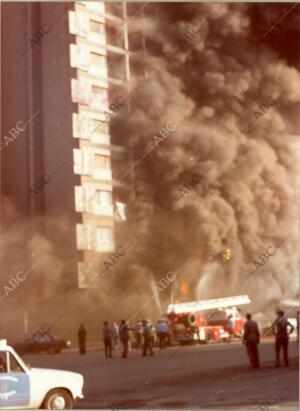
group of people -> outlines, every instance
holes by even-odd
[[[126,320],[122,320],[119,325],[115,321],[111,327],[107,321],[103,322],[102,333],[105,356],[111,359],[113,350],[118,350],[121,342],[123,348],[122,353],[122,358],[128,358],[129,343],[133,332],[135,339],[135,348],[139,349],[142,348],[142,356],[147,356],[148,352],[152,356],[154,355],[153,348],[156,336],[160,350],[170,344],[170,327],[167,321],[163,320],[159,320],[155,327],[151,324],[149,320],[137,321],[134,327],[129,326]],[[247,314],[244,329],[243,336],[234,334],[234,323],[230,316],[228,318],[228,326],[230,341],[233,336],[241,338],[246,347],[251,366],[258,369],[260,365],[258,347],[260,340],[260,333],[257,323],[252,318],[251,314]],[[277,318],[270,329],[274,329],[275,337],[276,367],[280,367],[280,357],[281,349],[283,352],[285,366],[289,366],[288,357],[288,347],[289,335],[293,332],[294,328],[292,324],[286,319],[283,311],[278,310],[277,314]],[[78,332],[79,346],[80,354],[85,354],[86,350],[86,331],[82,323]],[[299,331],[297,325],[297,333]]]
[[[122,358],[127,358],[128,355],[129,343],[131,337],[130,333],[134,331],[136,344],[136,348],[142,347],[142,355],[147,357],[148,351],[150,355],[154,355],[153,349],[154,339],[154,332],[153,327],[149,320],[138,321],[134,328],[129,327],[128,323],[123,319],[120,324],[114,323],[111,328],[106,321],[103,324],[102,332],[103,338],[104,347],[105,355],[108,358],[112,357],[112,352],[113,346],[117,350],[120,342],[123,345]]]
[[[284,363],[286,367],[289,365],[288,356],[288,347],[289,335],[293,332],[294,328],[292,324],[286,319],[282,310],[277,310],[277,318],[272,325],[271,329],[273,329],[275,334],[275,342],[276,362],[275,366],[280,368],[280,356],[281,348],[283,351]],[[253,368],[259,368],[260,366],[258,347],[260,340],[260,334],[258,326],[256,322],[252,318],[251,314],[247,314],[246,317],[247,320],[244,326],[243,343],[245,344],[250,363]]]
[[[155,328],[149,320],[137,321],[134,327],[130,327],[126,321],[127,320],[122,320],[119,325],[115,322],[110,326],[107,321],[103,321],[102,332],[102,337],[104,346],[105,358],[111,358],[114,350],[118,351],[121,344],[123,348],[122,353],[122,358],[127,358],[128,354],[129,346],[132,342],[132,336],[134,336],[134,347],[138,349],[142,348],[142,356],[147,356],[147,354],[154,355],[153,348],[157,338],[159,348],[161,349],[165,348],[170,342],[170,328],[168,324],[165,320],[158,320]],[[86,354],[86,342],[87,332],[82,323],[78,331],[79,351],[80,354]]]

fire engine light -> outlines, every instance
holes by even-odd
[[[225,248],[223,252],[223,260],[225,261],[229,261],[231,258],[231,250],[229,248]]]

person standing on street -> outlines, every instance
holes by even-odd
[[[143,320],[143,334],[144,338],[143,351],[142,356],[147,356],[148,348],[151,356],[155,355],[154,354],[152,348],[151,339],[152,341],[152,331],[149,323],[147,320]]]
[[[135,332],[136,348],[139,349],[141,347],[143,334],[143,326],[141,321],[137,321],[135,325]]]
[[[103,327],[102,329],[104,346],[105,350],[105,357],[108,358],[112,358],[112,331],[108,325],[107,321],[103,322]]]
[[[283,349],[284,361],[286,368],[289,364],[288,359],[288,348],[289,334],[293,333],[294,328],[292,324],[284,317],[284,311],[278,310],[277,313],[278,319],[273,323],[272,327],[274,327],[275,335],[275,345],[276,359],[276,363],[275,367],[280,367],[280,356],[281,346]],[[288,332],[288,325],[291,328]]]
[[[122,358],[127,358],[128,352],[128,343],[130,336],[129,332],[129,328],[125,320],[122,320],[119,329],[119,337],[121,342],[123,346],[123,349]]]
[[[80,324],[80,327],[78,331],[79,350],[79,354],[81,354],[81,355],[86,353],[86,339],[87,333],[85,329],[83,324]]]
[[[169,327],[166,321],[162,320],[160,320],[157,322],[156,329],[156,333],[158,337],[159,343],[159,349],[166,348],[168,335],[169,333]]]
[[[296,319],[296,323],[297,339],[297,343],[299,343],[299,311],[297,311],[296,315],[297,315]]]
[[[113,326],[113,335],[112,337],[114,345],[114,350],[118,351],[120,346],[119,335],[119,327],[116,321],[115,323],[114,321]]]
[[[241,337],[241,336],[235,333],[235,321],[232,314],[230,314],[227,319],[227,326],[229,334],[229,342],[231,342],[232,338],[235,337],[240,339]]]
[[[156,339],[155,327],[150,321],[149,319],[148,322],[150,330],[150,341],[151,347],[152,349],[155,345]]]
[[[252,316],[248,313],[246,316],[247,321],[244,325],[244,329],[243,342],[246,346],[247,352],[250,362],[251,366],[254,368],[258,368],[260,367],[259,362],[259,356],[258,349],[257,344],[258,346],[260,336],[258,326],[256,322],[252,320]]]

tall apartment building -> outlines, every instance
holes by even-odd
[[[86,287],[99,271],[99,253],[106,253],[114,251],[114,210],[112,192],[113,191],[111,161],[111,145],[108,122],[109,118],[104,112],[109,112],[108,77],[108,49],[106,31],[106,21],[105,6],[103,2],[84,2],[75,4],[74,11],[69,11],[69,29],[71,34],[75,35],[74,43],[70,44],[70,66],[76,69],[76,78],[71,78],[71,85],[72,101],[78,105],[78,110],[73,115],[73,137],[78,139],[78,148],[74,149],[74,172],[80,176],[80,184],[75,186],[75,211],[82,214],[82,222],[76,224],[77,248],[82,251],[82,261],[78,261],[78,271],[79,287]],[[124,48],[116,56],[124,57]],[[126,70],[122,79],[127,80]],[[119,18],[112,16],[113,21]]]
[[[20,120],[24,124],[30,119],[22,138],[1,151],[2,175],[1,193],[13,201],[16,206],[22,204],[41,176],[51,177],[51,181],[39,195],[27,202],[18,213],[30,219],[38,215],[44,217],[45,232],[57,246],[57,250],[66,261],[64,272],[69,279],[67,283],[80,288],[92,287],[91,281],[99,272],[102,261],[115,249],[117,226],[126,219],[125,207],[113,190],[112,152],[116,152],[116,158],[121,155],[130,163],[131,155],[124,147],[112,147],[109,124],[109,105],[119,96],[125,97],[131,90],[131,71],[141,70],[135,63],[134,55],[129,46],[127,3],[90,2],[70,3],[12,3],[3,5],[2,22],[2,53],[6,55],[2,68],[2,103],[4,107],[1,138]],[[57,216],[66,220],[67,236],[58,238],[46,219]],[[132,41],[133,48],[142,47],[142,38]],[[32,42],[37,30],[43,33],[38,42]],[[123,110],[130,110],[130,101]]]

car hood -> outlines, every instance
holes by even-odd
[[[49,378],[57,380],[70,381],[81,383],[83,383],[83,376],[79,373],[61,370],[52,369],[40,368],[30,368],[30,373],[35,376],[33,377]]]

